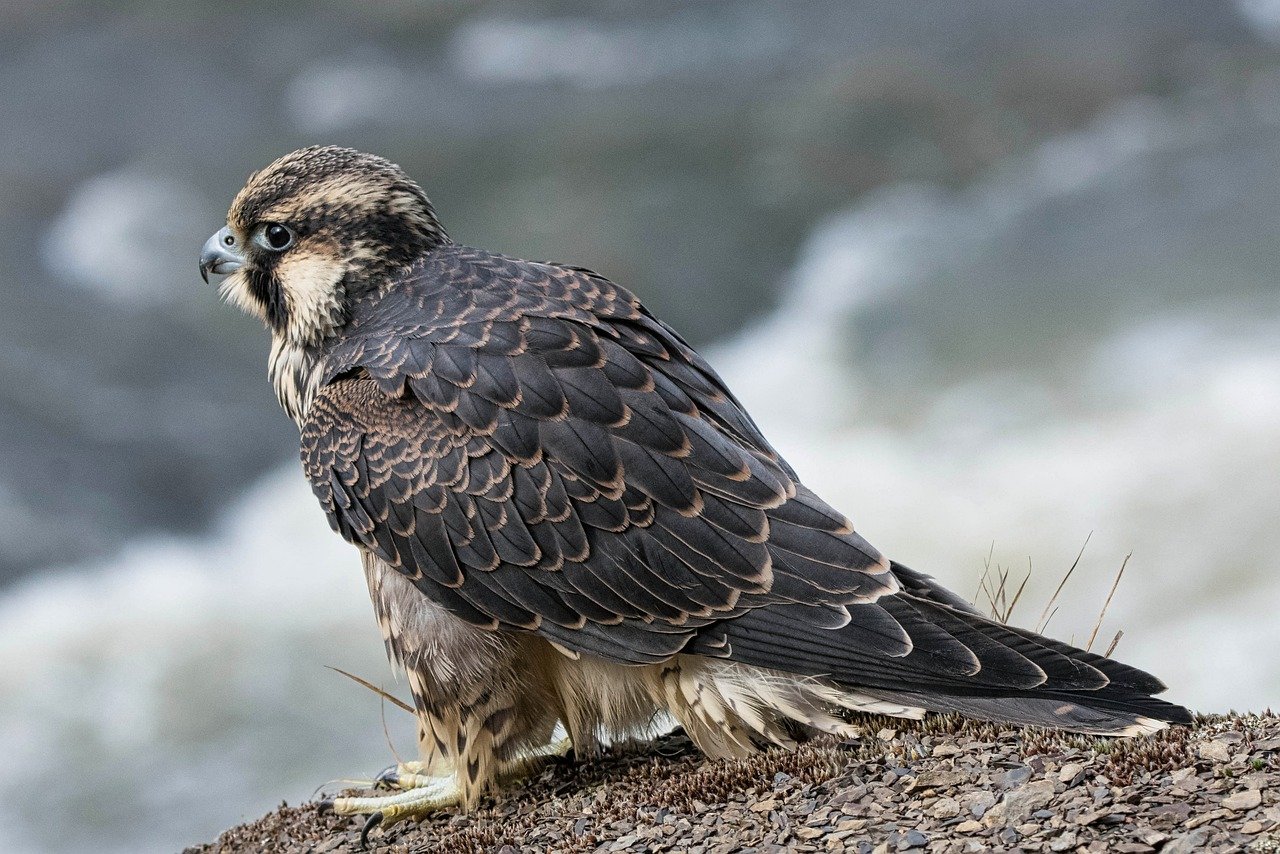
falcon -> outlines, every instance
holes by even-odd
[[[369,826],[452,806],[466,807],[562,747],[553,737],[561,726],[575,758],[583,761],[614,740],[649,735],[664,712],[710,757],[738,757],[821,733],[854,734],[850,714],[865,711],[918,719],[929,711],[1104,735],[1137,735],[1192,721],[1187,709],[1152,697],[1166,687],[1157,678],[1125,664],[987,618],[931,578],[889,559],[860,536],[848,519],[803,484],[708,363],[629,291],[582,267],[521,260],[453,243],[421,187],[386,159],[339,147],[311,147],[290,153],[250,177],[200,256],[201,275],[221,274],[224,298],[263,321],[272,336],[268,372],[281,406],[300,428],[304,472],[333,529],[357,548],[389,657],[406,672],[416,712],[420,760],[391,769],[381,779],[404,791],[378,797],[339,798],[329,804],[338,812],[369,814]]]

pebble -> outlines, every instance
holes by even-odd
[[[1077,843],[1077,834],[1073,831],[1066,831],[1054,838],[1049,844],[1050,850],[1054,852],[1061,852],[1070,850],[1076,847]]]
[[[1200,829],[1184,835],[1172,838],[1160,849],[1163,854],[1194,854],[1203,850],[1208,840],[1209,834],[1206,829]]]
[[[935,818],[946,819],[954,817],[959,815],[961,810],[960,804],[955,798],[949,797],[941,797],[929,808],[929,814]]]
[[[1020,785],[1028,780],[1032,776],[1033,770],[1029,765],[1021,765],[1005,772],[1001,779],[1000,785],[1004,788],[1008,788]]]
[[[960,798],[960,802],[965,809],[976,818],[982,818],[986,812],[996,801],[995,795],[991,792],[983,790],[967,793]]]
[[[1228,742],[1216,739],[1200,743],[1197,752],[1201,759],[1222,763],[1229,763],[1231,758],[1230,749]]]
[[[1080,763],[1070,762],[1062,766],[1058,773],[1058,779],[1062,782],[1071,785],[1079,779],[1083,774],[1084,768]]]
[[[1222,799],[1222,806],[1231,810],[1241,811],[1255,808],[1261,805],[1261,792],[1256,789],[1247,789],[1235,792]]]

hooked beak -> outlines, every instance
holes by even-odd
[[[199,263],[200,272],[204,281],[208,284],[210,274],[220,275],[232,273],[241,267],[245,262],[234,235],[228,227],[223,227],[206,241],[202,248]]]

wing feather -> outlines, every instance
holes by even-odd
[[[802,486],[713,370],[676,333],[647,313],[628,292],[586,270],[520,261],[451,245],[437,250],[401,281],[358,302],[343,336],[324,353],[322,382],[301,427],[304,468],[334,530],[402,571],[424,594],[462,619],[483,629],[536,631],[565,650],[628,663],[658,662],[684,650],[916,697],[936,691],[954,699],[947,708],[981,708],[979,698],[1031,690],[1041,699],[1112,689],[1111,707],[1138,707],[1161,685],[1147,674],[1032,634],[991,623],[922,574],[891,564],[855,532],[849,520]]]

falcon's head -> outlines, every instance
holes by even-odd
[[[315,346],[345,323],[350,301],[385,281],[387,275],[408,266],[432,248],[448,240],[424,191],[396,165],[382,158],[346,148],[319,146],[296,150],[251,176],[230,207],[226,225],[205,243],[200,260],[201,275],[228,274],[220,289],[226,299],[262,319],[277,337],[299,346]]]

